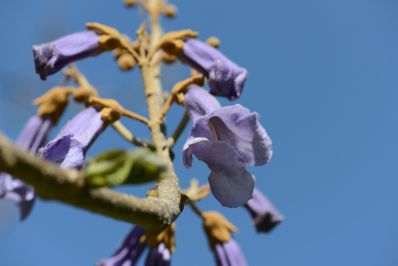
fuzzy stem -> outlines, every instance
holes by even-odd
[[[147,61],[140,65],[141,74],[143,79],[147,100],[151,134],[156,153],[164,160],[167,166],[167,170],[162,174],[157,183],[158,199],[167,205],[171,220],[175,220],[179,215],[182,210],[181,207],[184,204],[181,204],[182,198],[179,189],[179,185],[178,178],[175,173],[174,166],[170,157],[170,151],[168,146],[166,137],[162,130],[162,123],[158,118],[160,114],[163,103],[163,99],[162,88],[160,80],[160,65],[151,66],[149,61]],[[151,26],[150,44],[153,45],[159,42],[162,34],[162,30],[159,21],[157,9],[161,3],[161,0],[149,0],[149,8],[156,11],[150,12],[151,20],[150,18]]]

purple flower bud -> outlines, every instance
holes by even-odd
[[[99,43],[99,35],[93,31],[85,31],[68,35],[49,43],[33,46],[33,50],[36,73],[39,74],[41,79],[44,80],[48,77],[46,76],[56,73],[69,63],[91,56],[97,55],[101,50]]]
[[[269,232],[277,225],[283,220],[283,217],[266,197],[265,195],[261,193],[256,187],[254,190],[252,199],[245,204],[245,208],[249,211],[253,219],[257,232]]]
[[[208,82],[210,89],[210,93],[217,96],[224,96],[231,100],[238,98],[241,94],[247,77],[247,70],[238,66],[219,51],[211,46],[201,41],[194,39],[186,39],[183,47],[182,56],[184,61],[192,67],[208,78]]]
[[[236,241],[232,238],[227,242],[223,243],[218,242],[215,246],[213,252],[215,256],[216,264],[218,266],[244,266],[248,265],[243,254],[239,246]]]
[[[41,157],[47,160],[55,162],[63,168],[74,168],[79,169],[83,166],[85,153],[92,143],[105,128],[106,124],[102,119],[101,114],[94,107],[89,107],[82,111],[67,123],[55,139],[47,144],[44,148],[40,149]]]
[[[183,148],[183,156],[185,167],[191,167],[192,163],[192,155],[205,162],[212,171],[209,177],[210,188],[215,197],[219,200],[222,205],[226,207],[236,207],[241,206],[247,202],[252,196],[255,183],[255,177],[245,170],[245,165],[256,166],[265,164],[271,159],[272,153],[272,143],[264,128],[259,123],[259,115],[240,105],[227,106],[221,107],[214,97],[198,86],[192,85],[185,97],[185,105],[189,114],[193,121],[193,125],[188,138]]]
[[[0,197],[17,203],[20,210],[20,217],[23,221],[29,214],[33,206],[35,198],[35,192],[32,186],[28,185],[6,173],[0,173]],[[23,149],[27,150],[33,153],[36,153],[37,149],[42,145],[46,138],[52,125],[50,118],[44,118],[36,115],[31,117],[25,126],[15,143]]]
[[[135,226],[132,230],[127,236],[121,245],[113,255],[111,258],[101,260],[96,266],[131,266],[135,265],[140,257],[146,246],[144,242],[140,241],[140,238],[145,234],[145,230],[139,226]]]
[[[150,249],[145,262],[145,266],[167,266],[171,265],[171,254],[170,250],[168,250],[164,243],[160,243],[156,248]]]

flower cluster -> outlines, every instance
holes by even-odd
[[[133,184],[125,180],[134,179],[134,175],[142,175],[139,182],[150,182],[158,178],[157,187],[149,191],[146,199],[134,200],[125,206],[138,202],[136,208],[128,209],[127,220],[137,221],[138,225],[134,227],[111,257],[98,262],[98,266],[134,266],[146,251],[145,266],[166,266],[171,264],[172,255],[175,250],[174,221],[180,213],[184,204],[189,204],[196,214],[202,219],[203,227],[216,263],[220,266],[247,266],[246,258],[233,235],[238,229],[218,212],[203,212],[194,204],[211,192],[222,206],[232,208],[243,207],[250,213],[257,232],[269,232],[283,220],[282,216],[266,197],[256,188],[254,176],[246,168],[268,164],[271,159],[273,151],[271,138],[260,122],[260,115],[239,104],[222,106],[215,96],[225,97],[229,100],[236,100],[242,95],[249,71],[234,62],[209,43],[195,39],[198,34],[190,30],[167,33],[159,39],[149,37],[144,25],[137,30],[137,40],[133,41],[111,27],[97,23],[87,23],[87,31],[75,33],[45,44],[33,46],[33,51],[36,71],[43,80],[72,62],[112,50],[121,70],[131,70],[136,64],[142,73],[148,101],[149,119],[123,108],[115,99],[102,99],[84,77],[70,70],[66,76],[78,84],[80,91],[73,93],[77,102],[85,104],[85,109],[68,121],[54,139],[44,146],[48,132],[65,108],[69,96],[75,89],[61,88],[40,98],[36,102],[40,107],[37,115],[30,119],[16,142],[22,148],[38,155],[43,159],[56,163],[61,168],[83,170],[86,152],[96,139],[110,124],[128,141],[143,147],[149,153],[156,154],[163,165],[162,172],[152,179],[143,174],[144,169],[155,166],[144,163],[141,169],[131,156],[113,156],[118,153],[108,152],[106,158],[100,155],[89,163],[82,173],[83,194],[99,187],[110,187],[122,184]],[[192,167],[194,157],[204,162],[211,171],[202,196],[194,197],[195,191],[200,194],[198,186],[185,195],[180,191],[173,165],[173,155],[172,146],[182,131],[179,127],[169,140],[165,132],[165,118],[169,109],[175,103],[182,104],[193,123],[182,150],[182,159],[186,168]],[[35,197],[34,188],[7,174],[0,173],[0,198],[11,200],[19,205],[22,219],[26,218],[32,208]],[[163,100],[158,78],[160,60],[170,63],[178,60],[192,68],[192,77],[176,84],[167,100]],[[146,125],[151,130],[153,143],[148,143],[137,138],[118,121],[123,116],[134,119]],[[139,1],[152,16],[169,13],[166,3],[152,10],[143,1]],[[85,173],[88,168],[95,174],[96,186],[91,185]],[[137,218],[129,212],[136,209],[150,215]],[[145,219],[153,217],[156,212],[158,220],[149,225],[145,224]],[[156,231],[155,224],[163,225],[162,231]],[[116,206],[117,196],[108,200]],[[180,123],[185,127],[187,118]],[[159,21],[152,17],[151,22]],[[50,111],[54,117],[48,117]],[[118,212],[114,217],[120,218]]]

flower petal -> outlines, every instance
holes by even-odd
[[[55,73],[62,69],[66,65],[77,60],[98,54],[101,50],[99,44],[99,35],[93,31],[85,31],[68,35],[49,43],[33,46],[33,50],[36,72],[40,75],[41,79],[46,80],[47,76]]]
[[[247,263],[243,254],[239,246],[235,240],[233,239],[231,239],[231,240],[223,244],[223,246],[227,255],[227,256],[229,263],[228,265],[231,266],[243,266],[247,265]]]
[[[252,166],[263,165],[267,163],[272,158],[272,142],[266,131],[259,123],[259,117],[257,113],[253,113],[249,110],[241,105],[237,104],[238,105],[226,106],[214,111],[209,119],[209,125],[218,140],[225,141],[234,147],[238,153],[238,157],[241,162]]]
[[[90,107],[85,109],[75,116],[64,126],[60,132],[57,137],[59,137],[70,134],[86,148],[84,149],[88,149],[89,147],[102,132],[105,129],[106,125],[102,119],[101,114],[94,107]]]
[[[255,177],[246,171],[243,164],[238,160],[236,151],[232,146],[227,143],[219,141],[213,142],[203,141],[192,145],[193,153],[201,160],[205,162],[212,171],[209,177],[209,182],[212,193],[223,206],[233,208],[241,206],[247,202],[252,196],[255,183]]]
[[[258,232],[269,232],[277,225],[283,220],[283,217],[267,198],[259,190],[255,188],[254,190],[252,199],[248,201],[245,205],[246,209],[250,212],[254,223]]]
[[[74,168],[79,169],[83,166],[84,160],[84,152],[82,143],[75,139],[73,135],[70,134],[59,137],[52,141],[47,144],[40,152],[42,158],[47,160],[52,161],[58,164],[63,168]]]
[[[194,39],[186,39],[183,48],[182,56],[186,63],[204,75],[209,79],[209,85],[211,89],[211,93],[214,95],[227,97],[231,100],[238,98],[242,91],[247,75],[247,70],[238,66],[219,51],[213,47],[201,41]]]
[[[211,95],[203,88],[196,85],[190,85],[189,89],[184,98],[184,104],[191,118],[194,122],[199,118],[212,112],[222,107],[221,106],[215,97]]]

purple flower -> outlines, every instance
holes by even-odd
[[[56,138],[40,150],[41,157],[47,160],[52,161],[58,164],[63,168],[72,168],[81,169],[83,165],[85,153],[90,146],[95,140],[98,135],[104,130],[107,124],[102,119],[100,112],[93,107],[88,107],[77,115],[66,124]]]
[[[32,186],[28,185],[6,173],[0,173],[0,197],[14,202],[18,204],[20,211],[20,217],[23,221],[29,214],[33,206],[35,198],[35,192]],[[42,145],[46,138],[52,125],[51,118],[44,118],[36,115],[31,117],[25,126],[15,143],[23,149],[27,150],[33,153],[36,153],[37,149]]]
[[[214,195],[221,203],[224,207],[236,207],[241,206],[247,202],[252,196],[255,183],[255,177],[245,170],[246,165],[253,166],[264,165],[269,161],[272,155],[272,143],[264,128],[259,123],[259,115],[238,104],[230,106],[221,107],[217,100],[203,89],[193,84],[185,96],[185,104],[193,123],[189,136],[183,148],[183,156],[185,167],[191,167],[192,163],[192,155],[205,162],[211,170],[209,178],[209,182],[211,190]]]
[[[245,204],[245,208],[248,210],[252,217],[256,228],[258,232],[269,232],[277,225],[283,220],[283,216],[278,212],[272,204],[259,190],[255,188],[254,190],[252,199]]]
[[[145,263],[145,266],[167,266],[171,265],[171,253],[164,243],[160,243],[157,247],[149,250]]]
[[[144,234],[145,234],[145,230],[139,226],[135,226],[125,239],[121,245],[113,255],[111,258],[101,260],[96,266],[132,266],[136,264],[140,256],[145,249],[146,245],[141,239]]]
[[[232,238],[228,241],[223,243],[220,242],[216,243],[213,252],[215,256],[217,266],[243,266],[247,265],[245,258],[237,242]]]
[[[33,50],[36,73],[39,74],[41,79],[44,80],[48,77],[46,76],[56,73],[69,63],[91,56],[97,55],[101,50],[99,43],[99,35],[93,31],[85,31],[68,35],[49,43],[33,46]]]
[[[194,39],[186,39],[183,47],[182,56],[183,60],[192,67],[208,78],[208,82],[210,89],[210,93],[217,96],[224,96],[231,100],[238,98],[241,94],[247,77],[247,70],[237,65],[225,56],[219,51],[211,46],[201,41]]]

